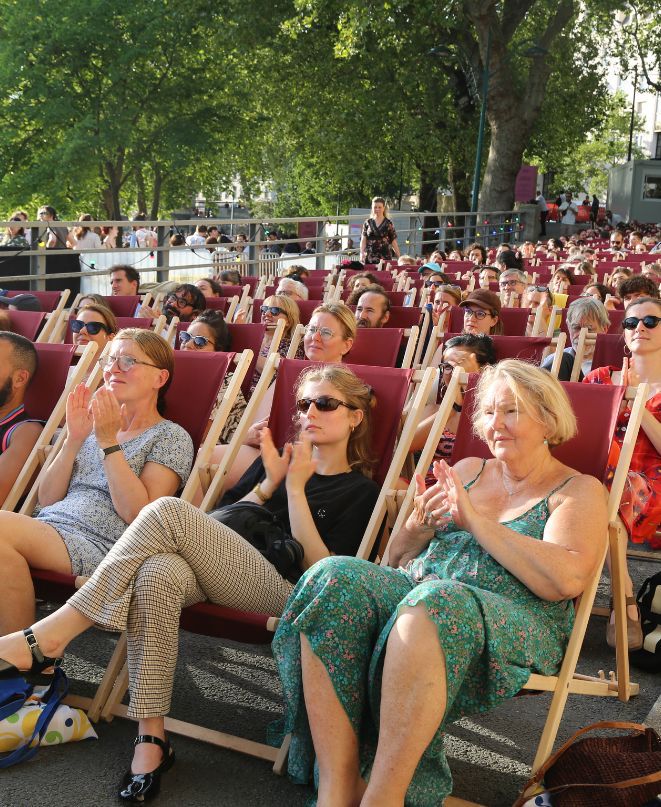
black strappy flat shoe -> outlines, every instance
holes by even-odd
[[[32,666],[27,670],[19,670],[15,665],[11,664],[3,659],[0,659],[0,678],[6,679],[29,674],[34,675],[39,674],[51,667],[59,667],[62,663],[62,657],[52,658],[44,656],[41,650],[31,627],[23,630],[24,635],[32,656]]]
[[[147,742],[158,745],[163,753],[163,758],[159,766],[152,772],[139,774],[135,774],[129,769],[123,778],[118,795],[121,801],[127,803],[142,803],[152,800],[158,795],[160,788],[160,778],[162,774],[171,768],[175,760],[174,752],[169,742],[152,735],[138,735],[134,741],[134,747],[141,743]]]

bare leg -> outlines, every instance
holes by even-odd
[[[159,766],[163,759],[163,753],[160,747],[152,743],[141,743],[135,747],[133,758],[131,765],[131,771],[135,774],[152,772]],[[164,717],[152,717],[139,720],[138,735],[152,735],[165,740]]]
[[[0,608],[0,636],[29,626],[34,619],[34,590],[30,574],[30,566],[65,573],[71,573],[71,562],[63,541],[57,531],[50,526],[28,516],[2,511],[0,515],[0,569],[2,588],[2,598]]]
[[[619,563],[622,570],[625,589],[625,597],[633,596],[633,583],[628,570],[626,553],[627,547],[627,540],[618,541]],[[638,611],[636,605],[628,605],[626,610],[629,618],[633,620],[638,620]],[[606,561],[609,571],[609,575],[612,581],[612,566],[610,548],[606,557]],[[614,625],[614,610],[610,618]],[[623,534],[626,535],[626,528],[622,525]]]
[[[306,708],[319,767],[318,807],[358,807],[366,785],[360,776],[357,737],[347,715],[338,699],[327,671],[320,659],[315,655],[306,637],[301,635],[301,651],[302,677]]]
[[[402,807],[409,786],[422,755],[438,730],[446,710],[447,698],[445,660],[436,628],[423,606],[402,608],[388,639],[383,674],[378,747],[368,787],[360,807]]]

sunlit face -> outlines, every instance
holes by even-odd
[[[461,253],[457,250],[454,250],[449,253],[448,259],[454,261],[462,261],[463,257]]]
[[[281,310],[276,314],[272,309],[279,308],[277,299],[273,295],[264,300],[262,307],[264,309],[269,309],[261,311],[260,319],[262,324],[266,325],[267,329],[275,329],[279,320],[284,320],[286,327],[288,324],[288,319],[285,313]]]
[[[85,326],[79,333],[72,333],[73,344],[77,346],[84,346],[91,342],[93,342],[99,346],[98,356],[109,340],[114,336],[107,331],[107,324],[102,316],[95,311],[87,310],[79,310],[75,319],[82,322],[86,325],[90,323],[98,323],[102,325],[97,334],[90,334]]]
[[[137,361],[128,371],[121,371],[116,361],[104,369],[103,376],[105,386],[113,392],[120,403],[136,403],[151,399],[155,402],[158,391],[165,383],[168,377],[168,371],[154,366],[153,360],[131,339],[116,339],[111,346],[109,356],[115,359],[121,356],[129,356]]]
[[[384,327],[390,316],[390,312],[386,310],[386,302],[382,295],[372,292],[368,292],[361,295],[358,301],[355,313],[357,326],[361,328],[375,328]]]
[[[529,457],[542,445],[545,438],[545,425],[528,413],[522,402],[517,400],[507,383],[502,379],[493,384],[483,403],[481,422],[487,444],[494,457],[505,462],[515,462],[524,457]]]
[[[463,328],[463,332],[477,334],[490,334],[492,329],[498,321],[498,316],[476,305],[463,306],[464,317]]]
[[[544,291],[537,291],[535,287],[533,286],[527,289],[523,298],[523,307],[530,308],[533,315],[536,312],[537,308],[542,307],[545,311],[545,315],[548,315],[550,308],[548,302],[548,294]]]
[[[364,289],[371,285],[369,278],[363,277],[358,277],[354,279],[352,286],[352,291],[356,291]]]
[[[517,275],[510,275],[503,273],[498,280],[500,291],[509,295],[513,293],[520,295],[524,292],[526,285]]]
[[[580,332],[583,328],[587,328],[589,333],[596,334],[607,332],[607,327],[601,324],[591,317],[584,317],[576,323],[571,325],[568,320],[567,325],[571,344],[575,347],[578,343]],[[590,344],[586,344],[585,349],[585,357],[590,358],[594,350],[594,346]]]
[[[363,419],[363,412],[340,405],[333,411],[320,411],[312,401],[306,411],[297,413],[301,434],[309,437],[314,446],[331,445],[342,443],[347,443],[352,431]],[[327,396],[346,402],[346,396],[329,382],[325,381],[312,381],[305,383],[297,393],[297,400],[306,399],[313,401],[321,396]]]
[[[191,338],[188,341],[180,340],[180,350],[202,352],[215,352],[215,336],[212,328],[204,323],[194,321],[189,326],[186,332]],[[201,341],[200,337],[207,341],[202,345],[195,344],[195,338]]]
[[[296,285],[294,284],[297,282],[284,278],[279,281],[275,294],[286,296],[295,301],[300,301],[304,299],[299,293]]]
[[[202,279],[195,282],[195,286],[200,290],[205,297],[215,298],[220,296],[213,289],[209,281],[205,279]]]
[[[568,294],[571,284],[568,278],[563,274],[558,272],[553,275],[549,284],[549,287],[552,293],[561,294]]]
[[[618,287],[620,283],[628,279],[628,274],[620,272],[615,272],[612,277],[610,282],[611,290],[616,293]]]
[[[345,354],[349,352],[353,344],[353,338],[344,339],[341,322],[332,315],[326,312],[320,312],[313,315],[306,330],[304,337],[304,351],[307,358],[313,361],[329,363],[337,363],[342,361]],[[308,327],[312,326],[315,332],[311,333]]]
[[[438,291],[434,296],[432,307],[433,313],[440,315],[444,313],[451,308],[458,305],[455,297],[450,293],[442,291]]]
[[[385,205],[381,202],[374,202],[372,205],[372,214],[375,218],[379,219],[384,217],[385,213]]]
[[[523,244],[521,252],[523,256],[527,259],[534,258],[535,254],[535,245],[531,243],[527,242]]]
[[[138,283],[129,281],[124,270],[118,270],[111,273],[110,281],[111,289],[111,294],[114,296],[121,296],[136,295],[138,292]]]
[[[476,356],[468,347],[458,345],[446,349],[443,353],[443,361],[441,368],[443,381],[445,384],[449,383],[452,372],[455,367],[460,367],[467,373],[472,373],[479,372],[481,368],[477,361]]]
[[[480,265],[483,263],[483,259],[482,252],[477,249],[473,249],[469,252],[468,257],[471,262],[476,265]]]
[[[647,265],[642,269],[641,274],[650,278],[653,282],[658,284],[661,280],[661,276],[656,268],[652,265]]]
[[[647,302],[630,306],[626,312],[626,318],[635,317],[641,320],[634,330],[624,329],[625,341],[633,356],[657,354],[661,346],[661,322],[655,328],[647,328],[642,321],[645,316],[661,317],[661,304]]]
[[[485,268],[480,271],[479,276],[480,287],[488,287],[491,282],[497,283],[499,276],[497,271],[493,269],[489,268]]]

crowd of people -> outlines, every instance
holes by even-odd
[[[594,339],[581,352],[580,378],[591,384],[649,385],[650,391],[619,514],[632,541],[658,549],[661,518],[661,328],[661,267],[653,255],[659,234],[614,228],[607,243],[592,231],[543,242],[435,251],[421,260],[401,254],[384,199],[376,197],[362,233],[358,257],[329,290],[302,266],[290,267],[269,295],[238,313],[235,322],[260,321],[265,329],[248,395],[256,391],[280,321],[285,327],[277,351],[287,356],[299,323],[306,322],[299,356],[312,362],[296,382],[291,441],[276,446],[268,426],[275,384],[266,389],[228,473],[225,493],[211,514],[178,497],[194,462],[192,440],[164,409],[174,370],[173,346],[151,329],[120,329],[108,298],[90,295],[78,299],[67,319],[75,346],[97,343],[104,379],[95,393],[82,383],[67,396],[65,442],[38,485],[39,509],[31,516],[0,510],[0,553],[5,585],[0,617],[0,677],[60,665],[68,642],[94,625],[127,633],[131,698],[128,714],[140,722],[132,762],[119,788],[120,800],[139,804],[155,796],[175,757],[164,728],[173,689],[180,611],[200,601],[282,616],[272,645],[285,692],[285,731],[293,734],[288,769],[295,782],[310,782],[316,756],[318,804],[436,804],[451,792],[451,776],[442,745],[443,726],[462,715],[487,709],[517,693],[532,673],[555,674],[572,628],[573,606],[603,553],[607,520],[603,482],[578,473],[554,458],[553,448],[574,437],[577,423],[561,381],[570,379],[581,333],[604,334],[620,311],[625,355],[622,366],[592,367]],[[441,338],[430,362],[439,372],[410,449],[417,453],[426,443],[455,367],[477,375],[472,425],[461,421],[465,390],[460,388],[426,477],[417,477],[413,512],[390,543],[388,567],[355,557],[380,491],[373,475],[374,391],[348,365],[361,329],[389,328],[400,293],[430,326],[421,338]],[[26,391],[38,367],[34,344],[11,330],[0,309],[0,496],[3,501],[43,427],[25,409]],[[174,347],[187,351],[227,351],[232,347],[226,320],[209,302],[243,279],[218,275],[169,288],[162,301],[136,310],[138,317],[186,323]],[[285,574],[225,521],[237,503],[267,510],[301,550]],[[513,359],[498,361],[496,341],[512,308],[530,309],[519,335],[558,334],[565,325],[570,340],[555,376],[550,355],[539,366]],[[36,622],[31,567],[90,577],[65,605]],[[473,427],[493,457],[452,462],[453,446],[459,429]],[[140,294],[140,275],[133,267],[121,264],[109,274],[109,298]],[[631,649],[642,644],[640,618],[627,577],[627,627]],[[604,483],[610,482],[626,432],[629,410],[622,406]],[[221,459],[247,405],[243,397],[212,461]],[[0,306],[27,311],[34,295],[0,296]],[[188,245],[204,247],[213,236],[200,224]],[[93,230],[81,221],[74,243],[92,243]],[[615,646],[613,615],[605,638]],[[599,266],[612,256],[614,267],[604,273]],[[302,301],[318,303],[303,317]]]

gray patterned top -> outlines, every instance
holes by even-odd
[[[55,528],[68,546],[82,541],[105,555],[126,529],[127,524],[116,512],[113,505],[103,463],[99,456],[99,448],[93,432],[84,442],[75,460],[66,497],[60,501],[42,508],[35,517]],[[171,469],[178,475],[183,485],[191,470],[194,452],[191,438],[182,427],[168,420],[162,420],[139,435],[123,443],[122,450],[129,465],[136,475],[140,475],[147,462],[153,462]]]

